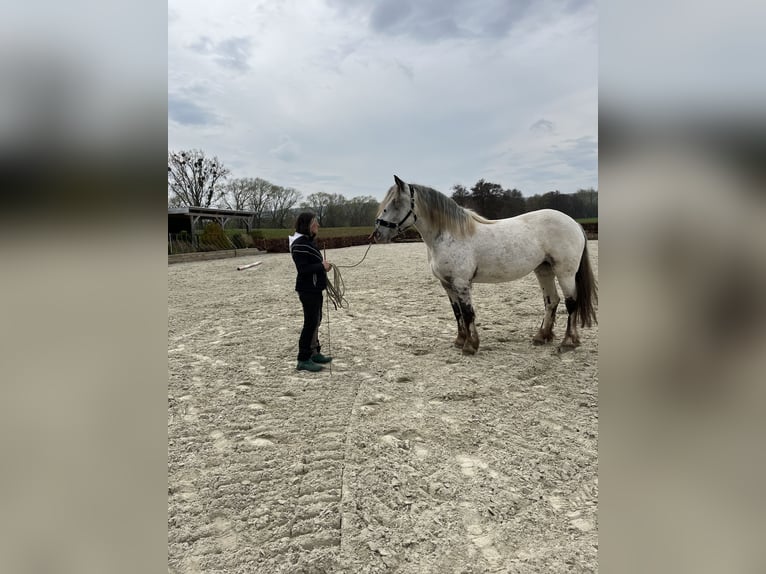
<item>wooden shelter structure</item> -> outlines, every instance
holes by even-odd
[[[201,221],[208,220],[218,222],[223,229],[228,222],[234,219],[238,219],[243,222],[248,232],[252,231],[253,223],[257,213],[250,211],[243,211],[212,208],[205,208],[193,206],[182,207],[168,208],[168,233],[175,234],[186,231],[191,235],[193,231]]]

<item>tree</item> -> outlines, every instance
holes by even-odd
[[[456,184],[452,186],[453,193],[451,197],[455,202],[464,207],[470,207],[470,195],[467,189],[462,184]]]
[[[272,218],[272,222],[275,227],[284,228],[287,218],[291,210],[301,198],[300,192],[293,188],[285,188],[273,185],[269,199],[269,205]]]
[[[206,158],[202,150],[192,150],[176,152],[168,151],[168,177],[169,205],[210,207],[213,202],[218,200],[222,192],[218,190],[219,182],[225,179],[230,172],[216,157],[212,159]]]
[[[348,226],[368,226],[374,223],[378,208],[379,203],[373,196],[358,196],[350,199],[346,204],[348,216]]]
[[[254,212],[255,227],[259,229],[262,225],[264,212],[269,208],[272,192],[275,186],[271,183],[261,178],[256,178],[251,181],[252,185],[247,206],[250,211]]]
[[[503,190],[501,185],[495,183],[487,182],[481,178],[471,189],[471,193],[470,200],[472,208],[476,210],[480,215],[490,218],[499,218],[502,205],[503,194]]]
[[[224,185],[221,200],[225,208],[239,211],[246,210],[248,205],[253,186],[253,180],[246,178],[236,178]]]
[[[540,194],[536,194],[531,196],[526,199],[526,211],[535,211],[548,206],[544,205],[543,198]]]
[[[346,198],[341,194],[331,194],[331,199],[325,210],[324,217],[324,227],[340,227],[348,225],[348,220],[346,206],[348,202]]]
[[[526,211],[526,203],[521,191],[515,188],[511,190],[505,190],[503,193],[503,205],[500,217],[513,217],[521,214]]]
[[[328,207],[333,201],[333,197],[331,194],[324,192],[316,192],[308,196],[306,202],[303,203],[302,207],[312,210],[316,215],[320,225],[325,225],[324,217]]]
[[[582,218],[597,217],[598,215],[598,191],[592,188],[580,189],[574,194],[574,198],[577,199],[581,207],[582,213],[577,216]]]

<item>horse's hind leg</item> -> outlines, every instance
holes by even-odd
[[[458,333],[454,343],[455,346],[461,348],[464,346],[466,339],[466,332],[460,307],[459,300],[457,294],[448,283],[442,281],[442,285],[445,290],[450,301],[451,306],[457,322]]]
[[[568,315],[565,335],[559,348],[563,351],[570,350],[580,345],[580,340],[576,324],[577,320],[577,293],[574,274],[567,276],[559,276],[558,279],[562,289],[565,299],[564,299]]]
[[[548,262],[542,264],[535,269],[535,273],[541,288],[543,294],[545,309],[543,320],[537,334],[533,338],[534,345],[541,345],[553,340],[553,328],[555,321],[557,307],[560,300],[555,283],[555,276],[552,267]]]

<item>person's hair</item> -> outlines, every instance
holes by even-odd
[[[310,226],[315,217],[315,214],[311,212],[301,212],[297,218],[295,224],[295,229],[297,233],[303,234],[311,236]]]

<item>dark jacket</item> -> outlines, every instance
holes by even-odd
[[[313,240],[309,236],[303,235],[299,235],[290,244],[290,251],[297,270],[296,286],[295,290],[301,292],[320,292],[326,288],[327,284],[326,273],[322,263],[323,257],[319,249]]]

